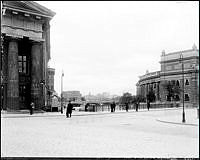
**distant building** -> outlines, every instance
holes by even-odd
[[[48,75],[47,80],[47,85],[50,91],[51,90],[53,93],[54,91],[54,81],[55,69],[53,68],[47,68],[47,77]]]
[[[151,72],[147,72],[146,74],[139,77],[140,78],[137,84],[136,83],[137,89],[137,95],[143,95],[145,98],[150,90],[151,90],[155,93],[156,101],[159,102],[163,102],[170,101],[167,96],[167,92],[164,88],[162,84],[167,81],[170,81],[178,85],[182,90],[182,84],[184,83],[184,100],[186,104],[187,102],[187,106],[197,106],[199,103],[199,85],[198,81],[199,65],[199,51],[195,45],[192,48],[192,49],[181,51],[165,54],[165,51],[162,52],[160,64],[161,64],[161,71]],[[176,95],[179,102],[182,103],[182,92],[178,95]],[[184,82],[182,80],[182,76],[184,73]],[[183,62],[184,67],[183,65],[183,71],[182,68],[182,63]],[[182,61],[181,60],[181,53],[182,55]]]
[[[46,82],[47,78],[47,64],[50,58],[50,26],[49,21],[54,17],[55,13],[48,9],[35,2],[31,1],[1,1],[2,6],[1,15],[1,46],[0,65],[1,77],[0,104],[3,109],[8,110],[12,110],[29,109],[30,103],[33,102],[35,103],[35,109],[41,109],[45,104],[45,87],[42,87],[41,82]]]
[[[99,93],[95,95],[90,95],[92,94],[85,95],[85,98],[87,102],[97,102],[98,103],[105,102],[110,101],[108,102],[112,101],[113,97],[113,95],[108,94],[110,93],[104,92],[103,93]]]
[[[47,71],[47,87],[48,89],[46,93],[46,104],[44,105],[50,106],[48,105],[52,105],[52,96],[53,96],[55,92],[54,87],[54,81],[55,69],[53,68],[49,68],[48,66]]]
[[[82,95],[81,95],[80,91],[63,91],[62,95],[63,97],[63,99],[65,103],[69,101],[69,100],[72,101],[80,102],[81,100]]]

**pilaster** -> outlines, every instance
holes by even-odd
[[[8,51],[8,80],[7,97],[8,102],[7,105],[7,109],[14,110],[18,110],[19,108],[19,81],[18,64],[18,43],[17,39],[12,38],[9,42]]]
[[[43,101],[43,96],[42,92],[43,88],[41,87],[43,87],[40,83],[43,78],[43,59],[41,43],[37,42],[33,42],[32,44],[31,53],[32,64],[31,65],[31,101],[35,103],[35,108],[38,109],[42,107],[43,106],[42,99]]]

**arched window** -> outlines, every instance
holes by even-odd
[[[176,82],[177,87],[178,86],[180,85],[179,80],[176,81]]]
[[[189,101],[190,99],[189,98],[189,94],[185,94],[185,101]]]
[[[189,85],[189,80],[187,79],[186,78],[185,85]]]
[[[180,101],[179,95],[175,95],[175,101]]]

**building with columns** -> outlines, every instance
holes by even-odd
[[[192,49],[175,52],[170,53],[166,54],[164,50],[162,52],[160,64],[161,66],[161,71],[151,72],[149,74],[148,70],[145,75],[140,76],[139,79],[138,83],[136,84],[137,88],[137,95],[143,95],[145,98],[151,89],[154,93],[156,98],[156,102],[165,102],[170,100],[167,97],[167,91],[163,86],[162,84],[168,81],[174,82],[176,84],[182,89],[181,93],[178,95],[176,95],[179,102],[182,103],[183,98],[183,94],[182,93],[184,87],[184,100],[184,101],[187,105],[188,106],[198,106],[199,104],[199,85],[198,81],[199,65],[199,51],[196,46],[197,45],[193,45]],[[183,85],[183,78],[184,80],[184,86]]]
[[[33,102],[35,103],[35,108],[40,109],[44,106],[45,102],[45,96],[47,91],[45,86],[41,82],[46,83],[47,79],[47,64],[50,58],[50,26],[49,21],[55,16],[54,12],[42,6],[35,2],[31,1],[1,1],[2,8],[1,21],[1,66],[1,108],[8,110],[12,110],[29,109],[30,103]]]
[[[52,103],[52,99],[54,92],[55,94],[54,85],[54,81],[55,69],[53,68],[48,67],[47,70],[47,74],[48,72],[47,77],[47,82],[48,94],[46,95],[47,97],[46,96],[47,101],[46,102],[48,103],[44,104],[48,106],[52,104],[51,101]]]

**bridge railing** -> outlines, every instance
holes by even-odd
[[[179,107],[181,106],[180,102],[167,102],[163,103],[150,103],[150,109],[157,108],[166,108]],[[89,111],[98,112],[107,112],[105,111],[109,112],[111,111],[111,107],[110,104],[106,104],[102,105],[94,106],[95,107],[91,110]],[[116,111],[119,111],[126,110],[126,106],[122,104],[117,104],[115,108]],[[138,107],[138,109],[147,109],[147,104],[145,103],[140,103]],[[129,110],[134,110],[136,109],[136,105],[134,104],[129,104]]]

